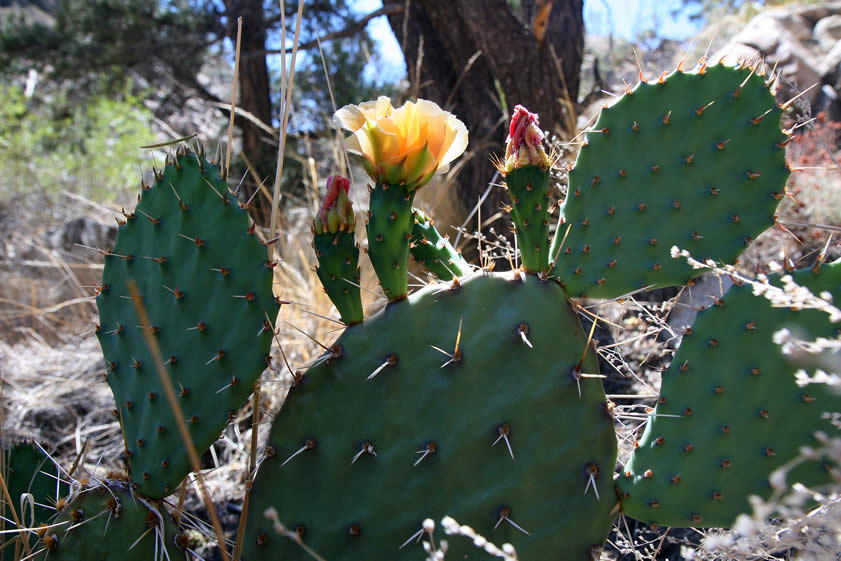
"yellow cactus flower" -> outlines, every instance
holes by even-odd
[[[426,100],[407,102],[396,110],[388,97],[381,96],[377,100],[343,107],[337,111],[334,117],[338,125],[353,133],[345,142],[349,151],[362,156],[365,169],[374,180],[380,182],[405,185],[410,191],[427,184],[436,172],[445,172],[453,160],[463,153],[468,143],[468,133],[464,123],[450,113],[445,111],[433,102]]]

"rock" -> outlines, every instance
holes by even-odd
[[[813,37],[823,51],[830,51],[841,38],[841,15],[835,14],[818,21],[813,30]]]
[[[839,78],[839,66],[841,66],[841,41],[837,41],[833,47],[822,59],[818,66],[818,70],[826,83],[836,84]]]
[[[670,338],[668,342],[672,348],[676,348],[682,338],[681,334],[694,323],[698,312],[713,305],[717,299],[721,299],[733,285],[733,280],[728,276],[711,273],[704,273],[694,280],[694,284],[687,287],[681,294],[668,317],[669,327],[679,336]],[[661,337],[667,333],[663,330]]]
[[[753,60],[764,59],[770,69],[776,64],[784,79],[782,83],[789,87],[779,90],[778,101],[783,102],[816,83],[821,81],[822,74],[818,68],[820,57],[820,50],[812,38],[812,28],[808,18],[801,13],[790,9],[779,9],[762,13],[751,19],[744,29],[714,55],[710,60],[717,61],[725,56],[728,64],[736,64],[740,59]],[[812,104],[817,100],[819,89],[815,88],[806,95],[806,99]]]
[[[841,1],[823,3],[799,6],[791,6],[785,9],[802,17],[810,23],[810,25],[814,25],[822,19],[841,12]]]
[[[778,64],[777,68],[792,84],[794,88],[798,93],[820,82],[822,75],[816,67],[817,62],[814,56],[800,44],[796,42],[782,41],[774,53],[767,56],[766,60],[769,65]],[[819,88],[813,88],[806,96],[812,104],[819,94]]]
[[[798,41],[807,41],[812,39],[812,28],[806,19],[798,15],[785,10],[773,10],[756,15],[741,32],[732,41],[748,45],[766,53],[771,52],[782,42]]]
[[[46,235],[48,246],[54,249],[58,249],[70,252],[75,251],[89,253],[78,246],[83,245],[89,247],[104,249],[110,249],[113,245],[116,235],[116,227],[103,224],[86,217],[77,217],[64,224],[60,228],[48,231]]]

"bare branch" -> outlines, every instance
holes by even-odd
[[[384,15],[388,15],[402,12],[404,8],[403,4],[395,3],[386,4],[381,8],[370,13],[340,30],[324,34],[317,39],[302,43],[298,46],[298,50],[307,50],[317,48],[319,39],[322,43],[327,41],[354,36],[362,32],[371,20]],[[291,47],[286,49],[281,49],[258,51],[252,52],[245,56],[251,57],[256,56],[262,56],[282,54],[289,54],[293,51]]]

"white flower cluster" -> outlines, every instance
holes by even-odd
[[[829,316],[831,322],[841,322],[841,309],[833,305],[831,293],[823,292],[819,295],[815,295],[805,287],[797,284],[790,275],[784,274],[778,277],[782,286],[776,286],[771,284],[767,275],[759,274],[753,279],[740,273],[731,265],[720,265],[710,259],[703,263],[693,258],[689,252],[674,245],[671,249],[671,258],[684,258],[693,269],[707,269],[716,273],[732,277],[737,286],[745,283],[752,285],[754,294],[763,296],[769,300],[774,307],[787,307],[794,310],[815,309],[826,312]],[[783,269],[776,262],[771,262],[767,265],[773,273],[782,273]]]
[[[460,535],[471,539],[476,547],[483,550],[490,555],[501,558],[505,561],[519,561],[514,547],[510,543],[503,544],[501,548],[498,547],[479,534],[472,527],[465,525],[461,525],[451,517],[447,516],[442,519],[441,524],[444,530],[447,535]],[[434,548],[434,542],[424,542],[424,547],[429,555],[428,561],[443,561],[447,548],[447,542],[442,540],[438,549]],[[434,523],[431,519],[427,519],[424,523],[424,529],[431,536],[434,529]]]

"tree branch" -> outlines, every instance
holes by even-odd
[[[367,25],[371,20],[384,15],[388,15],[403,12],[404,6],[399,3],[390,3],[385,5],[381,8],[370,13],[350,24],[343,29],[325,34],[319,37],[321,42],[354,36],[363,31]],[[248,56],[261,56],[281,54],[288,54],[292,52],[292,48],[285,49],[269,50],[251,52]],[[298,51],[312,49],[318,46],[319,40],[312,40],[298,45]]]

